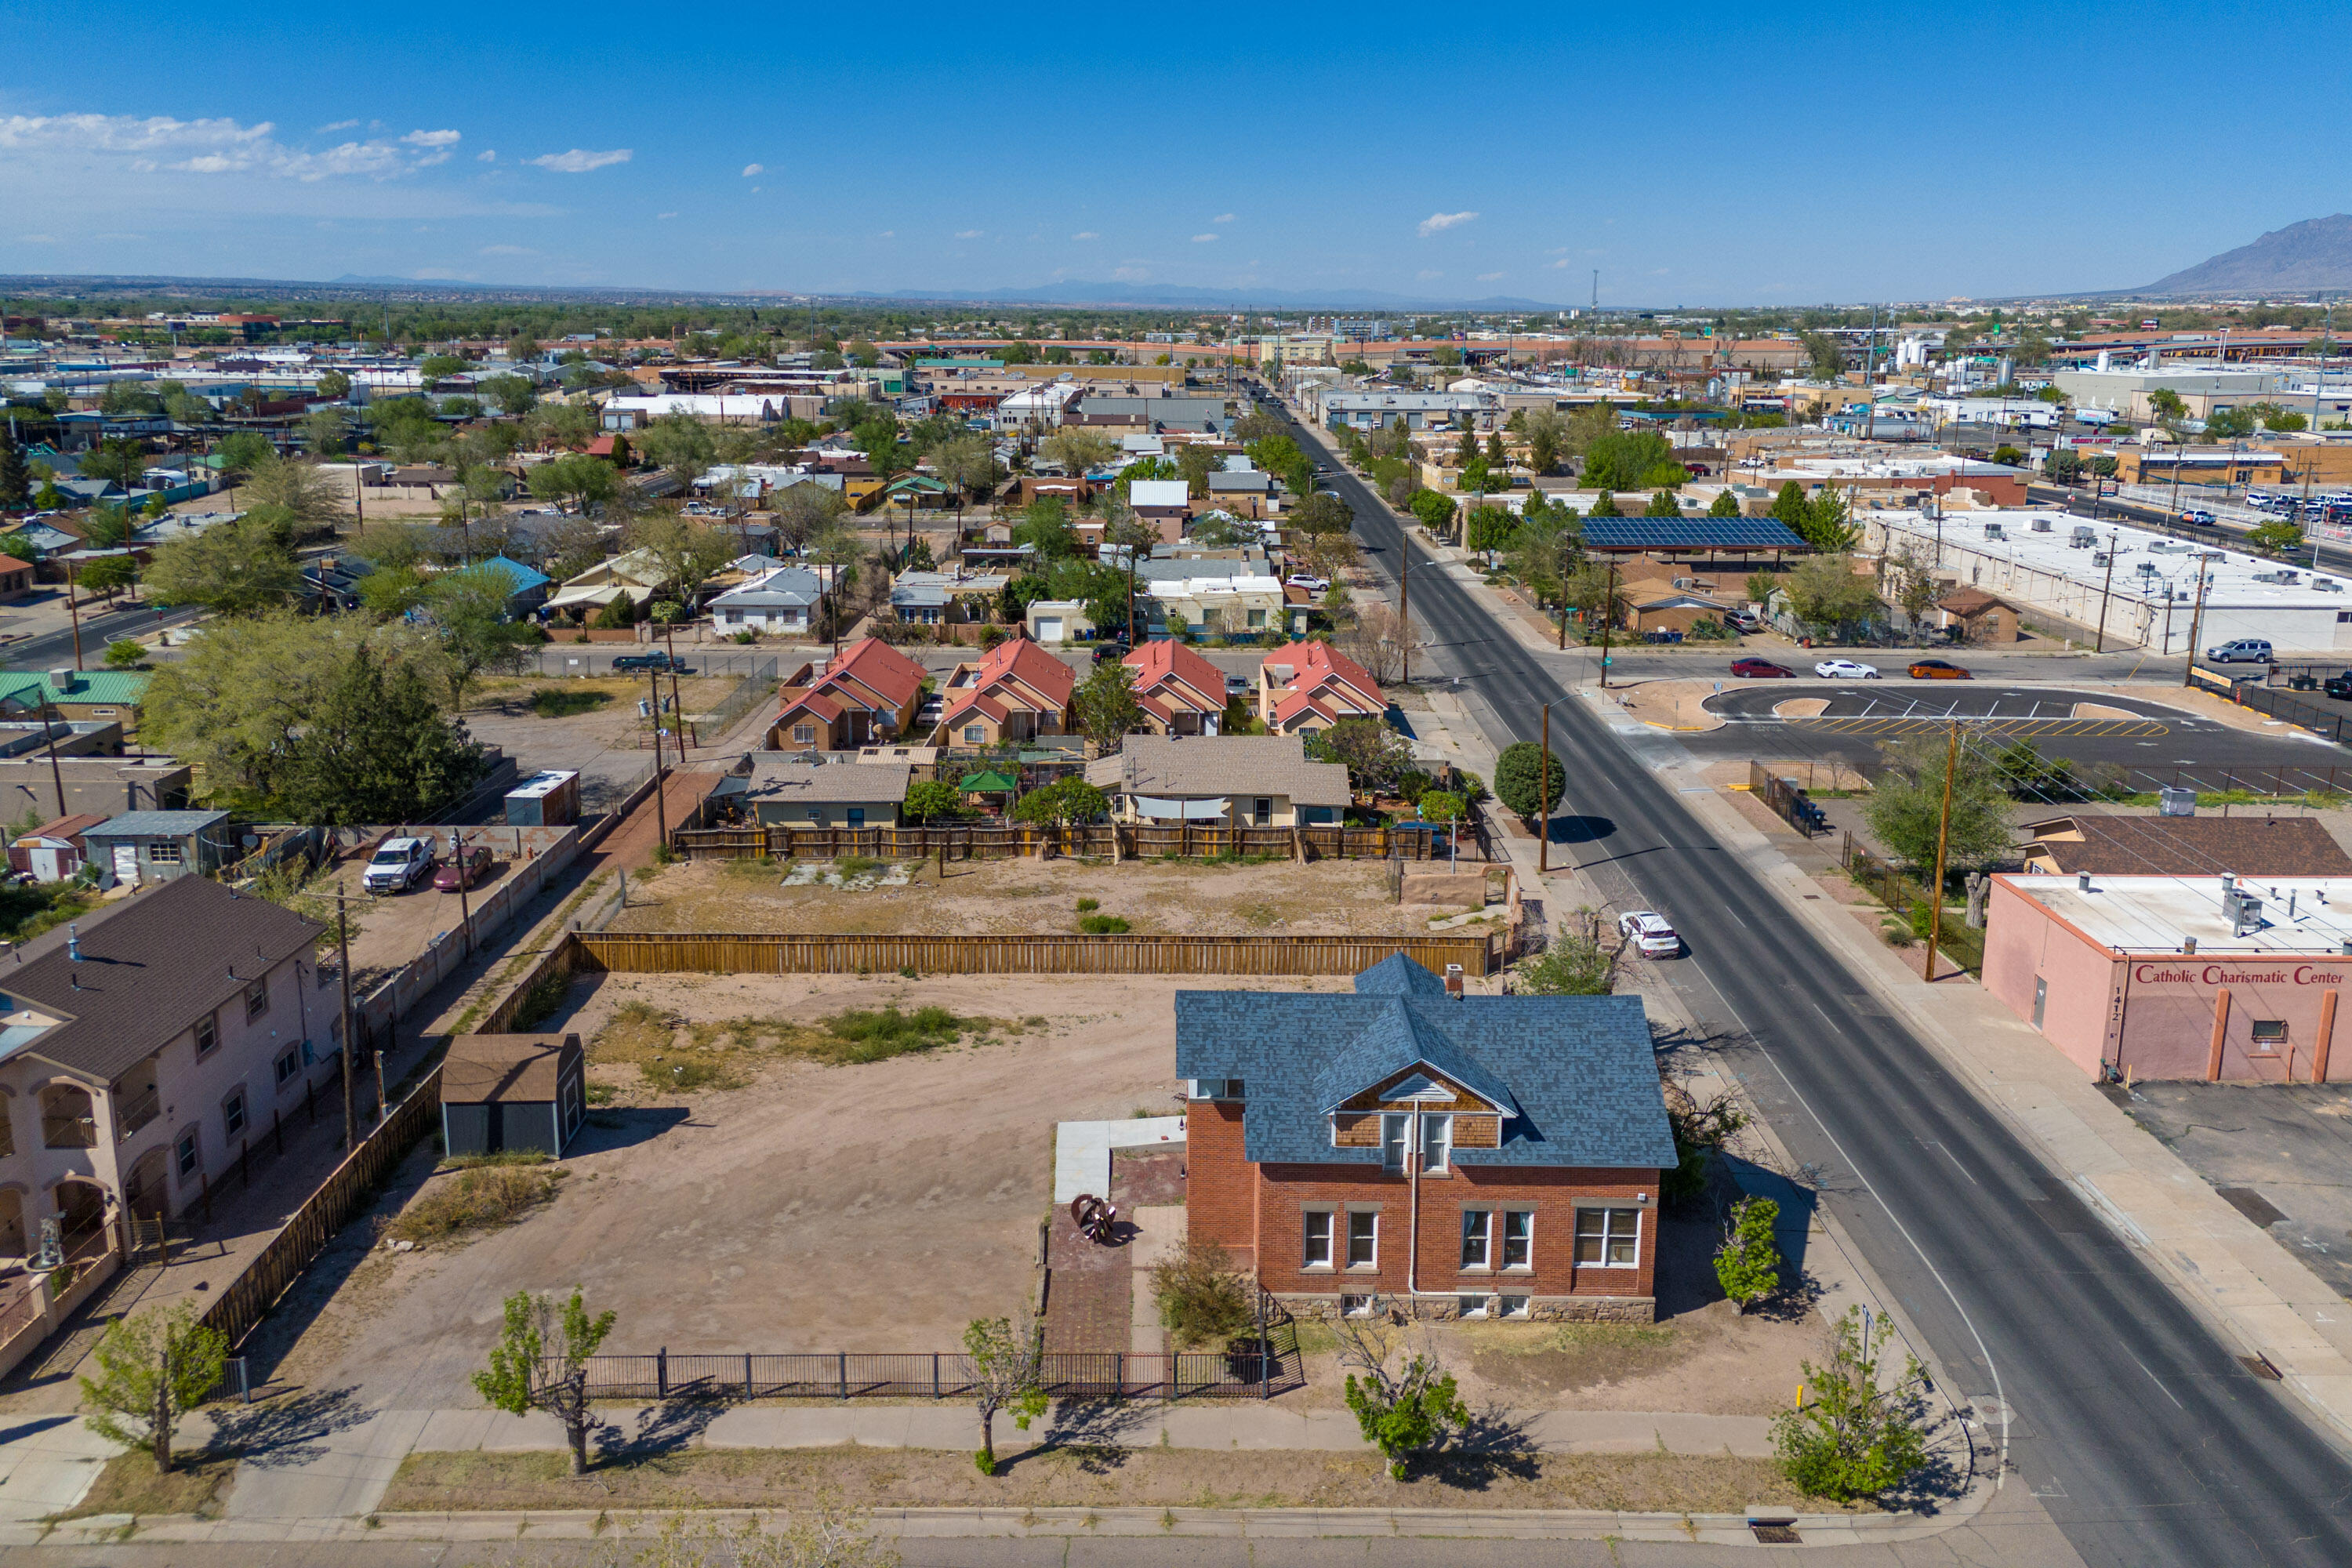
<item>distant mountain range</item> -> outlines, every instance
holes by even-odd
[[[861,292],[840,297],[862,300],[989,303],[1121,305],[1141,307],[1217,309],[1315,309],[1387,310],[1550,311],[1564,307],[1523,298],[1496,295],[1475,300],[1450,300],[1358,289],[1309,290],[1272,289],[1202,288],[1160,284],[1069,281],[1032,288],[987,290]]]
[[[2131,292],[2154,295],[2277,295],[2352,289],[2352,215],[2339,214],[2294,224]]]

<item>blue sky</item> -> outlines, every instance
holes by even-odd
[[[922,6],[94,6],[18,7],[0,81],[0,270],[326,279],[347,273],[504,282],[829,291],[1030,288],[1072,280],[1585,301],[1597,267],[1602,304],[1805,303],[2134,286],[2295,220],[2352,209],[2352,163],[2334,151],[2330,104],[2298,76],[2341,51],[2347,6],[1765,5],[1413,7]],[[2252,88],[2225,60],[2283,73]]]

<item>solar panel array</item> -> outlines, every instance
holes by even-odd
[[[1588,548],[1639,550],[1748,549],[1804,549],[1805,542],[1776,519],[1684,519],[1628,517],[1585,520],[1581,534]]]

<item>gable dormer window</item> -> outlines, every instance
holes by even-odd
[[[1421,1119],[1421,1168],[1423,1173],[1444,1173],[1449,1168],[1454,1118],[1449,1114],[1425,1114]]]

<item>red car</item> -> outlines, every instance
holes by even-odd
[[[1790,669],[1759,658],[1747,658],[1734,661],[1730,667],[1730,673],[1737,678],[1791,678],[1794,672]]]
[[[486,846],[476,845],[465,847],[461,858],[454,858],[443,863],[433,878],[435,890],[446,892],[474,886],[489,874],[492,863],[492,851]]]

